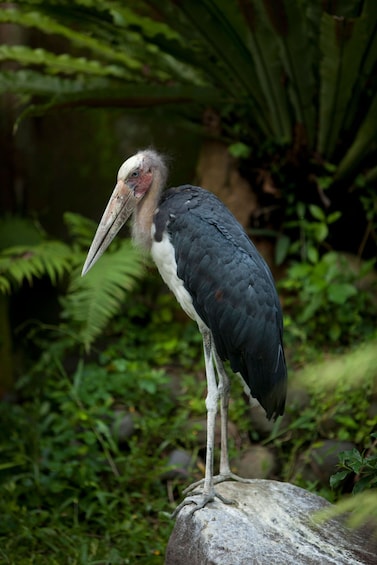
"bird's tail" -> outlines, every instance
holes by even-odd
[[[287,387],[287,372],[283,348],[279,344],[279,349],[273,367],[269,359],[257,358],[252,354],[246,353],[240,368],[240,372],[250,390],[252,396],[257,399],[266,412],[267,419],[275,419],[284,413]]]

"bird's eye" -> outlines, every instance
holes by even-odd
[[[134,178],[137,178],[139,175],[139,170],[134,170],[131,174],[130,176]]]

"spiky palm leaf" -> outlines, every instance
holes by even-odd
[[[0,45],[0,60],[15,61],[20,70],[0,72],[0,92],[11,91],[30,96],[38,95],[38,105],[29,104],[27,112],[66,105],[109,106],[147,106],[173,103],[185,104],[192,103],[221,105],[231,103],[241,116],[247,114],[251,136],[258,143],[268,141],[307,147],[312,151],[318,151],[321,157],[339,164],[338,178],[358,173],[366,155],[376,154],[377,121],[375,117],[377,49],[377,3],[373,0],[342,0],[336,3],[336,13],[327,6],[295,0],[207,0],[200,2],[184,2],[145,0],[131,7],[117,0],[17,0],[0,11],[0,22],[9,22],[65,38],[69,55],[23,46]],[[192,104],[193,116],[198,107]]]

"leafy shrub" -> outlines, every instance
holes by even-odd
[[[373,296],[373,289],[361,289],[360,280],[373,271],[375,260],[364,261],[359,269],[355,269],[345,254],[332,250],[327,240],[330,232],[328,227],[340,218],[340,212],[333,212],[328,215],[317,205],[307,205],[300,202],[291,209],[292,220],[286,222],[285,227],[289,233],[293,233],[292,239],[287,235],[280,238],[277,245],[277,258],[279,262],[289,259],[290,263],[280,287],[285,293],[284,300],[287,310],[286,320],[288,333],[304,341],[310,340],[318,346],[331,343],[345,345],[351,344],[355,340],[363,339],[374,331],[374,320],[377,313],[377,306]]]
[[[357,449],[349,450],[342,452],[339,457],[339,466],[341,470],[331,477],[330,481],[330,485],[335,488],[342,484],[345,479],[351,475],[355,476],[353,489],[353,493],[356,494],[368,489],[377,487],[377,432],[370,434],[374,440],[372,446],[364,453],[360,453]]]
[[[103,364],[79,362],[71,378],[58,360],[64,351],[51,345],[33,371],[18,382],[18,392],[23,398],[22,404],[6,406],[2,413],[1,438],[2,451],[1,480],[1,511],[0,530],[3,554],[17,554],[19,559],[33,557],[35,563],[50,563],[49,555],[64,551],[66,562],[76,562],[86,553],[94,559],[115,563],[159,563],[171,526],[170,522],[159,515],[162,510],[170,510],[159,477],[166,468],[163,450],[173,442],[176,431],[167,418],[173,404],[166,392],[166,376],[163,371],[150,370],[144,362],[123,364],[119,361]],[[116,407],[134,416],[135,431],[125,451],[115,442]]]
[[[351,441],[361,451],[370,449],[370,432],[377,426],[377,416],[369,411],[374,399],[377,381],[376,364],[377,353],[376,340],[372,340],[339,355],[325,355],[323,360],[305,365],[302,369],[291,374],[290,385],[291,399],[287,406],[288,424],[287,428],[281,427],[273,439],[274,446],[280,450],[283,466],[283,479],[318,492],[318,484],[308,484],[301,476],[302,461],[305,465],[305,456],[310,454],[312,447],[323,440]],[[340,497],[342,489],[330,490],[330,484],[320,492],[325,497],[333,501]],[[301,396],[296,396],[295,391],[304,391],[307,396],[304,403]],[[347,489],[348,483],[343,486]]]
[[[366,262],[358,275],[354,272],[343,255],[335,252],[327,252],[313,264],[309,262],[295,263],[288,268],[286,277],[280,287],[289,292],[286,298],[286,303],[290,310],[290,315],[295,325],[302,329],[304,339],[311,339],[318,345],[329,343],[339,343],[346,345],[373,332],[376,309],[371,293],[358,287],[358,281],[373,268],[373,262]]]
[[[377,454],[376,450],[377,440],[377,432],[370,434],[373,441],[370,447],[362,452],[356,449],[344,451],[339,457],[339,466],[342,470],[333,475],[330,479],[330,485],[335,489],[339,489],[346,480],[353,476],[353,496],[345,497],[341,499],[332,507],[325,509],[318,514],[318,520],[322,521],[341,516],[345,517],[345,521],[348,526],[356,528],[367,525],[370,531],[374,530],[374,535],[377,536]]]

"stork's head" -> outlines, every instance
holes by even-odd
[[[166,181],[167,169],[163,159],[159,154],[152,150],[139,151],[123,163],[118,172],[117,183],[104,212],[89,251],[82,271],[82,275],[86,274],[104,252],[121,228],[149,191],[153,192],[160,191]]]

